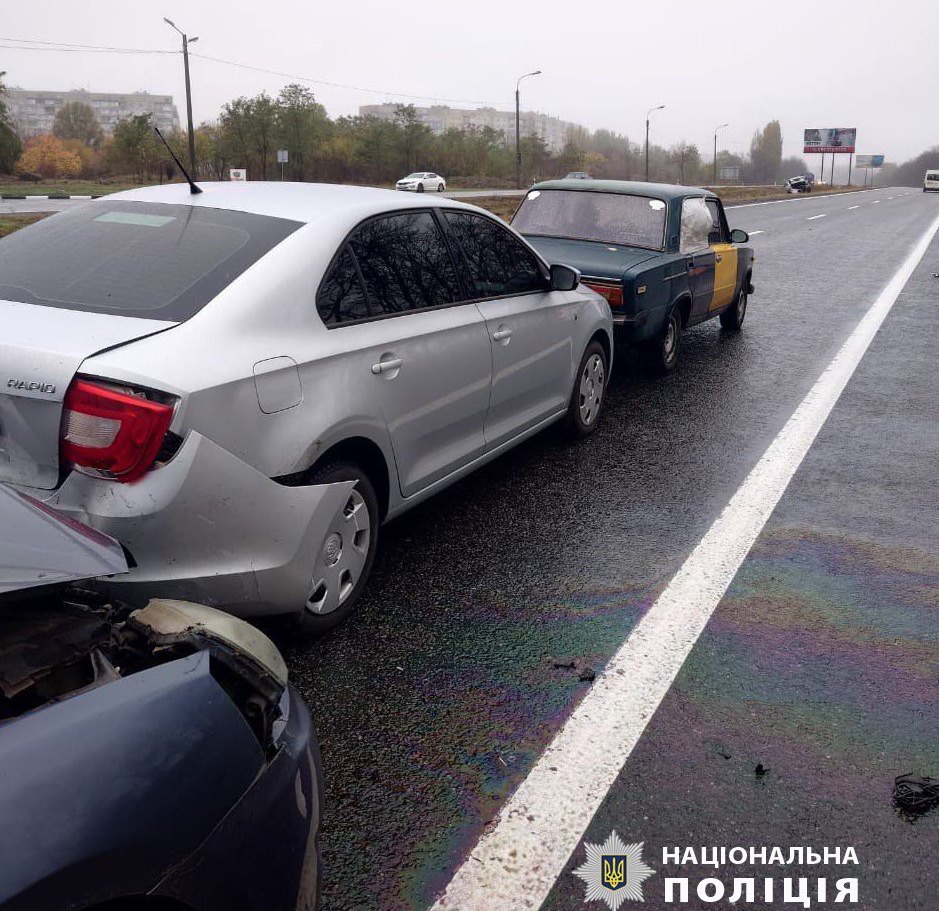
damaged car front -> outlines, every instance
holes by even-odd
[[[77,909],[138,907],[141,897],[165,899],[186,910],[315,908],[318,873],[317,842],[321,796],[318,754],[307,709],[289,684],[283,658],[269,639],[247,623],[202,605],[156,598],[137,611],[82,586],[88,578],[127,572],[126,556],[117,541],[0,484],[0,910]]]

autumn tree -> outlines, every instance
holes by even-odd
[[[52,134],[42,134],[29,140],[16,165],[16,171],[37,174],[45,178],[69,178],[78,176],[82,167],[81,158],[65,146],[62,140]]]
[[[696,180],[701,163],[700,153],[696,145],[683,140],[672,145],[668,152],[668,158],[676,170],[679,184],[686,184],[686,178],[690,181]]]
[[[755,132],[751,142],[750,153],[750,163],[751,179],[756,183],[767,183],[775,181],[778,175],[782,156],[782,140],[780,124],[778,120],[772,120],[763,129]]]
[[[112,162],[121,168],[129,170],[137,180],[142,182],[151,176],[159,163],[160,157],[148,114],[132,116],[119,122],[114,129],[111,146]]]
[[[53,126],[53,134],[63,140],[78,140],[90,147],[98,147],[103,137],[102,130],[94,111],[89,105],[79,101],[71,101],[63,105],[55,115]]]
[[[288,150],[291,170],[297,180],[303,181],[315,166],[316,156],[329,132],[328,117],[324,107],[317,103],[312,90],[297,84],[291,84],[282,89],[276,103],[277,120],[282,146]]]
[[[5,101],[6,89],[4,82],[5,72],[0,71],[0,173],[7,173],[11,172],[22,151],[21,143],[10,121],[9,112]]]

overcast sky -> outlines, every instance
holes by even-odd
[[[178,36],[160,20],[164,14],[199,39],[192,51],[315,81],[311,87],[332,116],[357,113],[359,104],[391,100],[427,104],[432,96],[466,108],[481,103],[511,109],[517,75],[538,68],[544,73],[523,82],[522,105],[594,128],[605,127],[642,140],[646,110],[659,102],[667,107],[653,115],[652,140],[666,146],[683,138],[694,142],[710,158],[715,125],[730,122],[721,135],[721,147],[744,153],[755,129],[774,117],[782,122],[785,154],[800,154],[803,127],[858,127],[858,150],[903,160],[939,142],[939,125],[934,98],[939,79],[936,0],[914,0],[790,3],[602,0],[484,0],[420,3],[391,0],[278,0],[261,4],[199,0],[146,3],[106,0],[14,4],[6,0],[0,26],[3,38],[177,50]],[[172,93],[185,119],[182,62],[178,55],[126,55],[15,50],[0,46],[0,70],[7,70],[6,84],[29,88]],[[192,65],[195,122],[215,118],[225,100],[266,90],[273,95],[291,79],[193,58]],[[324,81],[362,87],[365,91],[326,85]]]

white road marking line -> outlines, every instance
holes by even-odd
[[[860,207],[859,205],[855,205],[853,206],[849,206],[848,208],[849,210],[861,208]]]
[[[488,911],[527,911],[541,906],[686,659],[898,297],[939,229],[939,216],[931,224],[675,576],[596,679],[591,688],[459,869],[431,910]]]
[[[829,194],[805,196],[804,194],[796,194],[792,199],[771,200],[760,202],[724,206],[725,210],[730,209],[735,209],[769,205],[784,203],[794,203],[809,199],[825,199],[844,194]],[[854,192],[874,192],[870,190],[853,191]]]
[[[896,197],[888,197],[887,200],[888,201],[892,200]]]
[[[821,218],[826,217],[826,213],[824,213],[809,217],[805,220],[813,220]]]
[[[765,233],[763,230],[754,230],[747,232],[749,236],[753,236]]]
[[[875,204],[880,202],[881,200],[877,199],[879,200],[875,200],[870,204]]]

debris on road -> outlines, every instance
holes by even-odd
[[[893,791],[893,802],[897,808],[907,814],[914,816],[920,816],[939,805],[939,780],[928,776],[919,776],[913,773],[907,773],[896,778]]]

